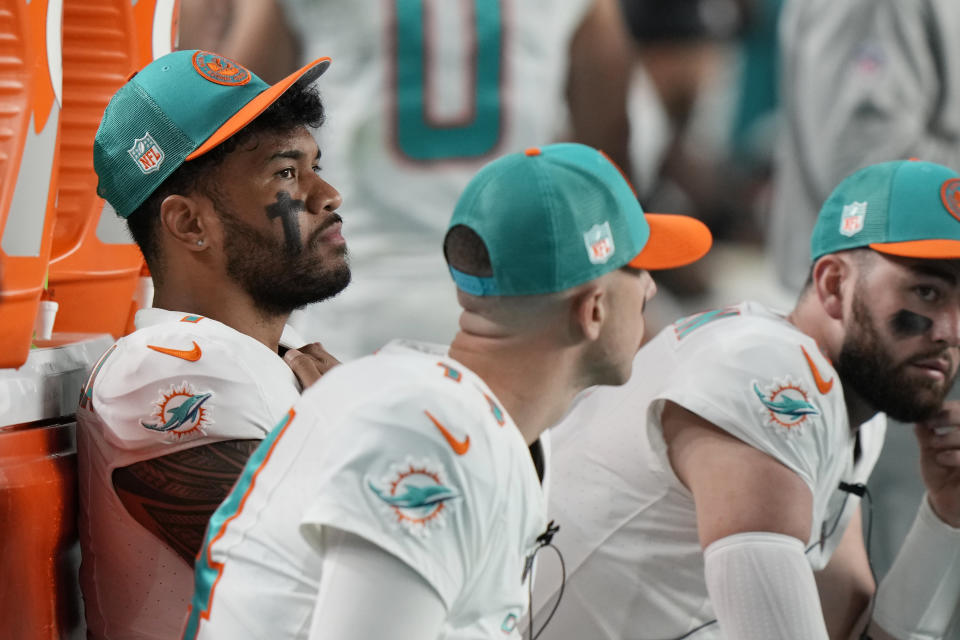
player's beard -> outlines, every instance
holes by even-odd
[[[915,355],[900,363],[895,363],[884,343],[875,319],[861,296],[855,293],[852,305],[852,321],[841,349],[836,368],[844,387],[854,391],[874,408],[897,420],[910,423],[929,419],[938,412],[953,383],[953,378],[941,384],[931,379],[912,376],[907,368],[911,363],[942,354],[942,350]]]
[[[308,240],[303,250],[294,255],[288,254],[283,242],[241,220],[221,207],[217,207],[225,232],[225,251],[227,275],[243,287],[260,310],[270,315],[285,315],[308,304],[325,300],[339,293],[349,284],[351,277],[345,245],[339,249],[338,258],[333,265],[325,265],[318,253],[321,235],[333,221],[315,230]]]

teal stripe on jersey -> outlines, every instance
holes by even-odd
[[[295,414],[292,408],[261,443],[251,456],[229,495],[214,513],[208,525],[204,542],[195,562],[195,590],[191,601],[189,617],[183,636],[183,640],[194,640],[199,630],[199,617],[208,618],[216,582],[223,570],[223,564],[213,562],[210,553],[210,547],[222,534],[229,522],[241,512],[246,497],[254,488],[257,475],[270,456],[271,452]]]
[[[740,310],[727,308],[725,309],[719,309],[705,312],[686,318],[680,320],[675,323],[675,331],[677,339],[682,339],[695,330],[715,320],[735,316],[740,314]]]

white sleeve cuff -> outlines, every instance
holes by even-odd
[[[752,532],[732,535],[713,542],[704,551],[706,583],[712,604],[724,637],[743,640],[828,640],[825,624],[813,572],[806,558],[802,542],[791,536],[767,532]]]
[[[949,526],[936,516],[925,494],[915,520],[891,568],[878,587],[872,619],[889,634],[900,640],[938,640],[943,638],[960,601],[960,530]]]

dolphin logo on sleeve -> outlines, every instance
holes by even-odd
[[[188,396],[176,407],[163,406],[161,411],[166,421],[162,423],[158,420],[154,425],[141,420],[141,425],[148,429],[160,432],[170,432],[186,426],[192,426],[200,422],[203,416],[202,411],[202,405],[213,395],[209,393],[201,393]]]
[[[393,507],[409,509],[427,507],[458,497],[457,492],[445,486],[419,486],[405,485],[402,495],[392,496],[383,492],[371,482],[368,482],[370,489],[382,500]]]
[[[752,385],[752,390],[763,405],[761,412],[767,419],[767,423],[772,426],[777,425],[789,432],[793,431],[799,433],[799,427],[811,417],[819,415],[820,411],[811,403],[809,394],[803,386],[788,379],[780,383],[776,383],[764,392],[755,381]]]

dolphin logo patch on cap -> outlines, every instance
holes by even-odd
[[[945,181],[941,187],[941,199],[948,212],[960,222],[960,178],[952,178]]]
[[[197,51],[193,57],[193,65],[197,72],[206,79],[218,84],[229,86],[235,86],[247,84],[251,78],[251,73],[241,65],[230,59],[217,54],[205,51]]]

